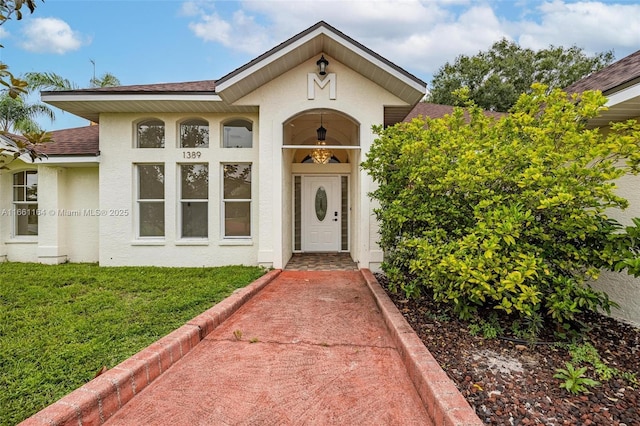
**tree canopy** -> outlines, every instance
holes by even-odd
[[[469,97],[477,105],[485,110],[506,112],[513,106],[521,94],[529,92],[533,83],[545,84],[550,89],[564,89],[573,83],[611,63],[614,59],[612,51],[602,52],[590,57],[582,49],[575,46],[568,48],[550,46],[549,48],[537,51],[520,47],[517,43],[503,39],[493,44],[489,51],[483,51],[474,56],[459,55],[453,64],[447,63],[434,75],[427,100],[434,103],[458,106],[464,105],[464,101],[458,98],[453,92],[464,87],[468,89]]]

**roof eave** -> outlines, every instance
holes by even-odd
[[[331,56],[331,50],[335,50],[336,45],[346,50],[353,52],[377,69],[382,70],[384,75],[390,77],[405,86],[408,90],[404,90],[397,94],[401,99],[409,104],[415,104],[425,95],[427,86],[425,82],[392,63],[329,25],[322,21],[267,52],[242,67],[237,69],[216,81],[216,91],[225,101],[232,103],[246,94],[258,87],[259,83],[267,81],[306,61],[315,55],[322,54],[327,54]],[[274,64],[286,57],[291,58],[291,63],[289,67],[278,67]],[[236,90],[230,89],[244,81],[252,81],[242,90]],[[349,67],[355,70],[357,64],[343,61]],[[389,80],[378,77],[378,83],[384,87],[383,80]],[[374,72],[368,77],[375,81]]]

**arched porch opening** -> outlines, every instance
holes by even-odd
[[[354,251],[359,237],[355,220],[359,216],[357,210],[359,204],[354,201],[360,195],[359,166],[360,160],[360,123],[352,117],[340,111],[324,108],[303,111],[291,117],[283,123],[283,141],[282,148],[285,188],[283,199],[283,259],[289,259],[293,253],[350,253],[355,261]],[[312,160],[316,149],[329,150],[331,161],[324,163]],[[318,137],[320,126],[326,130],[326,137],[321,142]]]

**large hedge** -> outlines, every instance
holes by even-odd
[[[375,128],[377,137],[363,166],[379,186],[369,195],[380,204],[375,212],[381,227],[380,244],[386,255],[383,266],[392,287],[402,289],[408,295],[417,295],[427,287],[437,300],[450,302],[461,317],[469,318],[482,306],[525,318],[537,315],[562,323],[573,319],[578,312],[611,308],[607,295],[590,288],[589,281],[597,279],[601,269],[614,269],[625,262],[633,262],[632,240],[618,222],[609,217],[610,210],[627,208],[628,202],[616,194],[615,180],[625,174],[638,172],[640,159],[640,125],[633,121],[613,125],[608,133],[586,127],[587,119],[596,116],[604,107],[606,100],[598,91],[569,96],[560,90],[548,91],[544,85],[534,85],[531,94],[522,95],[510,113],[499,119],[488,118],[478,107],[456,108],[452,114],[438,119],[418,119],[387,128]]]

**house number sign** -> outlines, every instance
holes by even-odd
[[[183,159],[197,159],[201,158],[202,154],[202,152],[200,151],[184,151],[182,152],[183,156]]]

